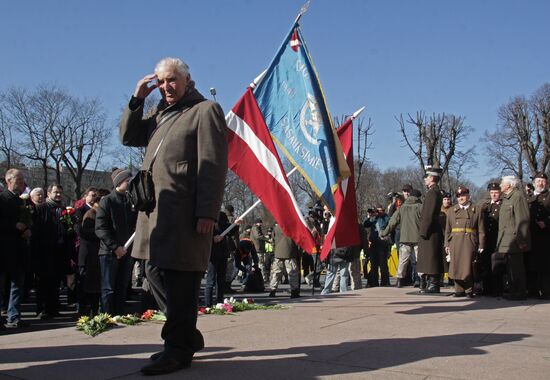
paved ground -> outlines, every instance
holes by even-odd
[[[440,296],[418,296],[413,288],[370,288],[358,291],[324,297],[308,296],[291,301],[287,295],[274,299],[289,306],[283,310],[250,311],[228,316],[204,315],[199,317],[199,327],[204,334],[207,347],[197,355],[192,367],[161,378],[218,379],[317,379],[321,378],[394,379],[550,379],[550,303],[533,300],[514,302],[498,299],[481,297],[471,300]],[[159,336],[162,324],[151,323],[112,329],[92,339],[75,329],[71,321],[66,321],[33,326],[31,330],[0,332],[0,379],[125,379],[142,378],[138,370],[148,362],[148,356],[162,348]],[[444,292],[450,294],[448,287]]]

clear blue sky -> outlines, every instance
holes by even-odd
[[[529,95],[543,83],[550,81],[550,1],[540,0],[448,0],[337,0],[314,0],[301,22],[304,35],[318,72],[333,116],[351,113],[366,103],[367,109],[363,116],[371,118],[376,128],[370,158],[382,168],[410,165],[411,154],[402,145],[395,116],[420,110],[461,114],[476,131],[468,145],[478,144],[480,153],[484,148],[478,141],[485,130],[495,128],[497,108],[515,95]],[[167,56],[179,56],[187,62],[199,89],[206,96],[210,87],[216,87],[219,101],[226,112],[234,105],[252,79],[268,65],[305,0],[254,1],[250,0],[154,1],[69,1],[27,0],[23,1],[3,1],[0,6],[1,21],[0,26],[0,91],[11,85],[33,88],[40,83],[57,83],[75,95],[101,98],[113,126],[138,79],[151,72],[158,59]],[[479,169],[469,177],[480,185],[492,168],[481,155]]]

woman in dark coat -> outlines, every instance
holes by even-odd
[[[79,292],[80,292],[78,310],[80,315],[96,315],[99,311],[99,302],[101,290],[101,273],[98,254],[100,241],[95,232],[96,209],[99,203],[94,203],[93,207],[84,214],[80,231],[80,244],[78,256],[78,264],[80,276]]]

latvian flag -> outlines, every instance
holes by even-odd
[[[355,187],[354,178],[353,145],[353,120],[358,112],[337,129],[338,137],[342,145],[343,151],[351,171],[351,176],[342,180],[334,196],[336,207],[336,212],[330,222],[329,227],[321,252],[321,260],[325,259],[332,248],[340,248],[356,246],[360,244],[360,239],[358,229],[358,219]]]
[[[265,205],[281,228],[285,235],[289,237],[308,253],[315,253],[315,242],[292,192],[287,178],[262,114],[251,89],[249,87],[243,96],[226,116],[226,121],[229,129],[228,134],[228,166],[250,189]]]

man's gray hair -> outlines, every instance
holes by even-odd
[[[160,60],[157,64],[155,68],[155,73],[157,75],[166,71],[169,69],[174,69],[181,75],[185,77],[189,76],[189,66],[179,58],[167,57]]]
[[[5,174],[5,180],[6,182],[9,180],[14,179],[19,173],[20,175],[22,174],[20,170],[13,168],[11,168],[7,170]]]
[[[510,184],[512,186],[510,187],[516,188],[518,185],[519,181],[517,177],[513,176],[503,176],[501,180],[501,182]]]

